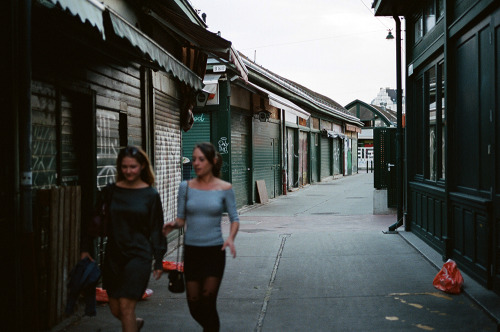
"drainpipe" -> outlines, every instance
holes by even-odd
[[[387,229],[391,232],[403,225],[403,183],[402,179],[403,171],[402,144],[402,86],[401,53],[401,22],[399,16],[393,16],[396,24],[396,44],[397,88],[397,121],[396,144],[396,165],[397,187],[397,221]]]
[[[32,46],[31,42],[32,36],[31,18],[32,14],[32,0],[23,0],[19,2],[18,22],[18,41],[16,49],[17,55],[18,77],[17,81],[18,97],[19,131],[19,170],[20,175],[19,192],[19,218],[17,227],[21,236],[17,249],[20,254],[21,262],[17,262],[16,273],[21,272],[19,280],[15,283],[22,288],[17,295],[16,302],[21,302],[21,307],[24,313],[22,323],[24,332],[37,330],[37,306],[33,302],[33,295],[36,291],[35,284],[36,279],[35,256],[32,208],[32,146],[31,84],[32,74]]]
[[[288,162],[286,153],[287,149],[286,150],[287,144],[287,138],[285,118],[285,110],[281,108],[280,112],[281,112],[280,116],[281,122],[281,152],[282,159],[281,163],[282,171],[282,195],[287,195],[287,171],[288,167],[287,162]]]

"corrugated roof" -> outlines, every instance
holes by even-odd
[[[240,53],[246,66],[256,71],[262,75],[273,81],[278,85],[284,88],[300,97],[304,98],[318,107],[336,116],[345,121],[349,121],[362,126],[362,122],[356,117],[352,115],[342,106],[331,99],[293,82],[278,75],[261,66],[256,64]]]

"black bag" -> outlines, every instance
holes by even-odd
[[[170,292],[175,293],[183,293],[185,290],[185,288],[184,273],[180,271],[176,270],[170,270],[168,275],[169,281],[169,283],[168,288]]]
[[[183,252],[181,256],[180,252],[184,246],[180,242],[180,233],[178,236],[178,246],[176,266],[176,270],[170,270],[168,276],[169,280],[169,284],[168,289],[173,293],[183,293],[185,290],[185,286],[184,273],[179,270],[180,261],[179,257],[184,257]],[[185,199],[185,205],[187,202],[187,193],[189,186],[189,181],[188,181],[186,190]]]
[[[108,224],[110,224],[109,206],[111,203],[114,185],[110,184],[105,187],[101,192],[100,197],[91,217],[88,224],[87,231],[88,235],[95,237],[106,237],[108,233]]]

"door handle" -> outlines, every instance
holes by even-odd
[[[391,171],[391,167],[394,167],[396,165],[394,164],[389,163],[387,164],[389,173]]]

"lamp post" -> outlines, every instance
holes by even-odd
[[[397,120],[396,143],[396,170],[397,184],[396,182],[397,190],[397,221],[393,225],[389,226],[389,232],[394,232],[399,227],[403,225],[403,183],[402,179],[403,171],[402,144],[403,133],[402,132],[402,81],[401,74],[402,76],[401,63],[401,22],[399,16],[393,16],[396,24],[396,58],[397,92]],[[394,39],[390,30],[386,39]]]

